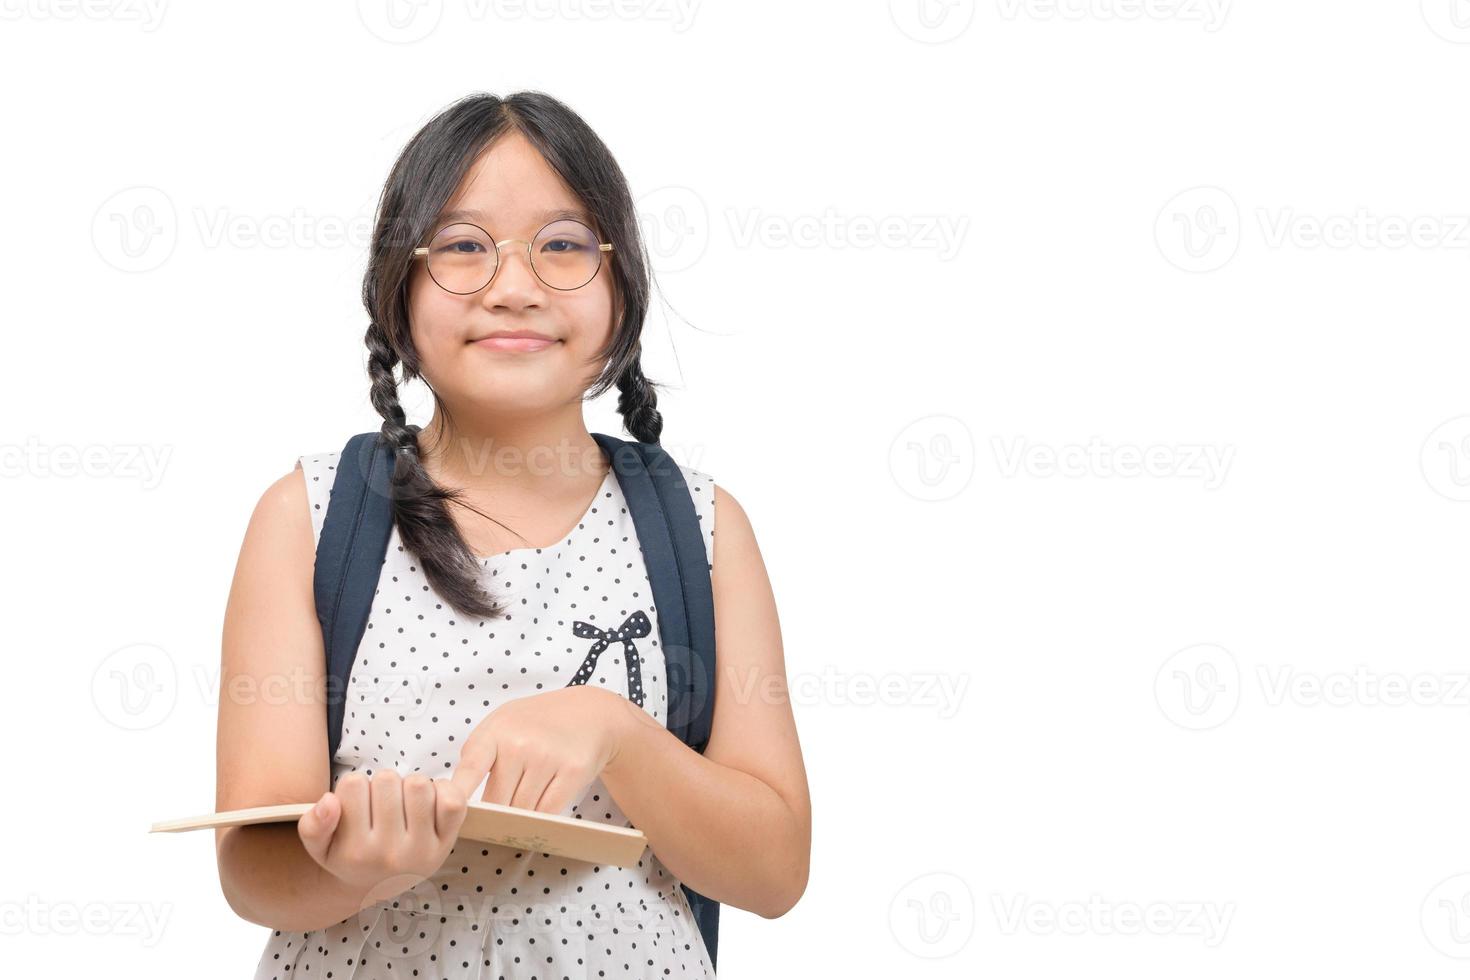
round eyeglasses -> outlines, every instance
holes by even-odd
[[[436,233],[428,246],[414,249],[414,257],[425,257],[428,272],[435,283],[446,291],[457,294],[473,294],[486,287],[499,269],[501,248],[515,242],[526,244],[529,263],[534,273],[548,287],[563,291],[576,289],[593,280],[601,266],[603,254],[613,250],[613,244],[599,242],[594,232],[585,224],[574,219],[559,219],[544,226],[529,243],[521,239],[508,239],[497,242],[482,228],[472,223],[460,222],[447,225]]]

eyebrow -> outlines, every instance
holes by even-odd
[[[489,216],[484,212],[477,209],[458,209],[440,214],[435,223],[436,228],[451,223],[471,219],[482,224],[487,223]],[[543,225],[552,221],[562,219],[575,219],[591,226],[591,221],[585,213],[575,209],[560,208],[546,210],[533,217]]]

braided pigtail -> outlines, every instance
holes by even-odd
[[[463,490],[442,488],[431,479],[421,463],[418,438],[421,426],[406,424],[393,371],[399,359],[381,326],[373,321],[364,337],[369,351],[370,401],[385,420],[381,429],[384,440],[395,449],[395,464],[391,484],[394,518],[404,547],[417,558],[431,587],[462,615],[496,619],[504,615],[505,608],[479,586],[480,565],[457,529],[448,511],[448,503],[462,504]]]
[[[662,415],[657,411],[657,396],[654,383],[643,375],[640,361],[641,349],[635,349],[631,359],[618,377],[617,384],[619,391],[618,410],[623,419],[626,430],[639,442],[658,443],[663,425]]]

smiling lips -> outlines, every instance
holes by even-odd
[[[499,351],[530,352],[542,350],[556,343],[555,339],[535,332],[523,331],[501,331],[471,342],[477,346]]]

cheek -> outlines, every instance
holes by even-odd
[[[575,320],[580,326],[578,332],[578,345],[589,350],[597,350],[609,340],[616,323],[617,311],[611,287],[603,283],[598,290],[576,297],[579,304]]]
[[[446,345],[448,339],[455,331],[456,318],[461,315],[457,309],[456,298],[433,285],[417,279],[410,284],[408,295],[408,310],[410,325],[410,335],[422,362],[431,360],[434,352]]]

